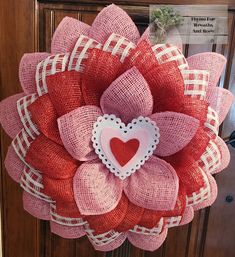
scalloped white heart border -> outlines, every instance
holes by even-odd
[[[126,126],[121,120],[121,119],[112,114],[110,115],[106,114],[102,116],[99,116],[96,122],[94,123],[92,133],[92,140],[94,149],[96,153],[103,163],[111,172],[122,180],[129,176],[139,169],[150,157],[155,149],[159,141],[160,136],[159,129],[154,121],[147,117],[140,116],[136,119],[134,119]],[[106,137],[105,144],[107,144],[102,146],[102,141],[104,137],[110,136],[110,139],[114,137],[112,133],[108,135],[110,133],[101,133],[106,132],[107,129],[111,129],[112,131],[116,131],[116,137],[120,138],[124,143],[131,139],[136,138],[139,140],[140,144],[139,148],[136,153],[133,157],[125,166],[121,167],[112,153],[108,144],[109,141]],[[141,133],[145,134],[145,141],[142,140]],[[146,139],[147,134],[147,141]]]

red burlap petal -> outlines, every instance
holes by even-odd
[[[85,67],[84,73],[82,79],[82,91],[85,102],[88,105],[94,105],[99,106],[100,97],[107,87],[117,78],[119,69],[121,65],[121,63],[118,57],[113,55],[109,52],[105,52],[99,49],[92,49],[89,54],[89,58],[87,60]]]
[[[60,72],[53,75],[47,77],[47,79],[48,93],[55,108],[59,116],[61,116],[83,105],[83,101],[81,89],[81,76],[79,72],[75,71],[63,71],[65,72]]]
[[[176,169],[179,167],[187,167],[191,165],[196,161],[199,160],[199,159],[204,152],[210,140],[210,138],[201,127],[199,127],[195,135],[188,145],[185,147],[180,151],[173,155],[163,158],[168,162]]]
[[[196,163],[195,163],[190,166],[182,167],[181,167],[177,169],[176,170],[178,176],[181,183],[184,187],[187,195],[191,195],[192,193],[197,192],[204,186],[204,182],[203,175],[202,176],[201,170]]]
[[[71,157],[68,153],[62,146],[55,143],[41,134],[33,141],[29,148],[25,158],[26,162],[30,164],[33,167],[41,171],[47,176],[51,178],[58,179],[64,179],[72,177],[75,173],[78,167],[78,162]]]
[[[152,210],[148,209],[144,209],[144,211],[140,220],[138,224],[138,225],[142,226],[146,228],[152,228],[157,225],[162,216],[162,212],[159,211],[159,212]]]
[[[160,65],[155,66],[144,74],[144,78],[148,83],[153,96],[154,102],[154,104],[153,113],[158,112],[159,112],[158,108],[159,104],[159,102],[163,102],[168,98],[174,98],[175,103],[177,98],[177,104],[181,104],[182,99],[184,99],[184,81],[181,73],[175,61],[171,61],[171,62],[164,63]]]
[[[131,50],[130,54],[126,57],[124,61],[119,74],[121,74],[130,69],[134,66],[138,69],[143,76],[150,70],[159,65],[157,61],[154,53],[152,50],[151,46],[144,40],[137,45],[135,49]]]
[[[170,97],[169,99],[167,95],[164,100],[164,98],[159,100],[159,101],[155,103],[154,107],[156,112],[172,111],[177,112],[183,113],[193,117],[199,120],[203,126],[206,120],[208,109],[208,104],[206,101],[184,96],[183,97],[182,99],[176,101],[175,97]]]
[[[30,105],[29,104],[28,108],[32,116],[32,120],[34,121],[39,129],[45,136],[59,144],[63,144],[60,138],[59,132],[57,124],[57,114],[48,94],[44,94],[44,95],[40,97],[34,102]]]
[[[128,208],[125,216],[121,222],[115,229],[115,231],[122,232],[127,231],[132,228],[137,224],[139,223],[144,212],[144,208],[138,207],[140,206],[135,205],[129,201],[128,204]]]
[[[50,196],[53,200],[59,200],[63,202],[70,202],[74,200],[73,194],[74,196],[73,189],[73,179],[72,177],[67,179],[53,179],[45,175],[43,175],[43,180],[44,190],[43,190],[45,194]]]
[[[64,217],[75,218],[79,218],[84,217],[79,211],[75,201],[74,198],[72,201],[66,202],[60,200],[56,200],[56,213]]]
[[[178,197],[176,203],[175,208],[172,210],[162,212],[162,216],[165,217],[171,217],[180,216],[184,213],[186,206],[186,192],[185,188],[182,183],[183,182],[180,182],[179,187]]]
[[[122,221],[126,215],[127,214],[128,206],[128,201],[127,197],[123,194],[116,208],[109,212],[102,215],[98,215],[88,216],[86,218],[90,226],[90,228],[94,229],[96,234],[101,234],[109,231],[117,227]]]

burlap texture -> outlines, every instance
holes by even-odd
[[[11,144],[8,148],[7,154],[4,162],[6,169],[11,178],[18,183],[20,182],[21,175],[24,167],[24,164],[19,158],[16,154],[16,153],[12,145]]]
[[[167,229],[165,229],[159,234],[161,235],[152,236],[154,235],[141,235],[130,232],[128,234],[128,239],[131,243],[133,245],[144,250],[149,251],[153,251],[159,248],[165,240],[167,235]]]
[[[185,211],[182,216],[180,223],[180,225],[184,225],[189,223],[193,220],[194,216],[194,211],[193,207],[189,206],[185,209]]]
[[[112,4],[102,10],[97,16],[92,24],[92,25],[89,32],[89,36],[94,39],[101,43],[104,43],[107,38],[111,33],[115,33],[125,37],[131,41],[135,43],[136,43],[140,36],[138,30],[136,26],[130,17],[120,8]]]
[[[60,138],[59,132],[57,124],[57,118],[58,116],[48,94],[44,94],[44,95],[36,99],[36,101],[32,103],[32,104],[28,106],[28,110],[30,111],[32,118],[32,119],[36,124],[40,131],[47,137],[53,141],[59,144],[63,144]]]
[[[76,42],[79,35],[88,35],[90,27],[89,25],[82,22],[76,19],[69,17],[65,17],[60,23],[56,29],[54,33],[52,38],[51,49],[52,54],[63,53],[71,52]]]
[[[95,244],[94,243],[89,237],[89,239],[91,242],[94,248],[98,251],[105,251],[105,252],[113,250],[117,248],[121,245],[123,244],[126,239],[127,235],[127,233],[122,233],[119,235],[113,240],[103,245],[99,245]]]
[[[48,93],[52,103],[57,112],[58,116],[61,116],[83,105],[83,99],[81,89],[81,76],[79,72],[73,71],[66,71],[62,73],[57,73],[53,75],[47,77],[47,81]]]
[[[18,100],[24,96],[24,93],[21,93],[14,95],[7,98],[0,102],[0,122],[3,128],[8,135],[12,138],[13,138],[20,132],[23,127],[23,123],[22,125],[17,109],[17,105],[16,104],[17,100]]]
[[[123,188],[122,181],[107,170],[103,164],[98,160],[86,162],[81,165],[78,169],[74,177],[74,187],[75,199],[78,207],[81,213],[85,215],[100,215],[108,212],[114,209],[118,204],[121,198]]]
[[[175,205],[178,193],[178,188],[179,184],[178,178],[175,171],[171,165],[160,159],[153,156],[145,163],[146,164],[142,167],[130,177],[128,181],[128,185],[124,189],[124,191],[130,201],[135,204],[142,207],[155,210],[166,210],[173,209]],[[151,181],[151,183],[148,182]]]
[[[217,184],[215,180],[212,175],[208,174],[206,174],[208,178],[210,186],[210,197],[204,201],[200,203],[193,206],[193,208],[195,211],[200,209],[205,208],[212,205],[216,199],[217,197],[218,191]]]
[[[25,191],[23,193],[23,206],[26,211],[35,217],[39,219],[46,220],[50,220],[50,204],[40,199],[39,199]]]
[[[127,214],[128,212],[128,205],[129,205],[127,197],[123,194],[117,206],[112,211],[108,212],[103,215],[94,215],[85,217],[84,219],[88,222],[91,229],[94,229],[96,235],[97,234],[102,234],[116,228],[120,224]]]
[[[74,158],[81,161],[85,161],[97,158],[97,155],[95,154],[91,139],[92,135],[93,124],[95,123],[98,117],[102,114],[99,108],[95,106],[84,106],[69,113],[64,115],[58,119],[58,125],[60,133],[61,138],[66,149]]]
[[[209,87],[206,92],[206,100],[210,105],[218,114],[219,120],[219,124],[221,124],[224,120],[229,111],[230,108],[235,98],[231,92],[223,88],[215,87]]]
[[[86,234],[84,229],[83,226],[67,226],[61,225],[52,221],[50,221],[50,224],[51,232],[64,238],[73,239],[79,238],[85,235]]]
[[[173,112],[164,112],[160,113],[156,113],[150,116],[151,120],[155,121],[159,129],[160,135],[160,141],[153,153],[159,156],[168,156],[174,154],[184,148],[191,140],[194,136],[199,126],[199,121],[190,116],[179,113]]]
[[[104,93],[101,98],[100,102],[103,113],[112,114],[122,119],[122,122],[128,123],[134,118],[141,116],[149,116],[152,112],[152,105],[153,101],[152,98],[151,93],[145,80],[138,70],[134,67],[133,67],[117,78],[109,87]]]
[[[152,228],[156,226],[157,226],[157,225],[160,220],[162,216],[162,213],[158,212],[148,209],[145,208],[142,215],[140,220],[137,224],[143,227],[148,228]]]
[[[209,86],[211,86],[215,87],[217,84],[226,63],[226,59],[223,55],[213,52],[204,52],[206,53],[201,53],[193,55],[187,58],[187,61],[190,69],[205,70],[209,71],[210,76],[209,77]]]
[[[56,202],[56,213],[61,216],[63,217],[74,218],[80,218],[84,216],[82,215],[81,215],[80,211],[79,211],[74,198],[74,195],[68,197],[69,199],[69,201],[62,201],[61,199],[57,199]],[[54,192],[53,194],[55,194]]]
[[[48,177],[56,179],[64,179],[69,178],[73,176],[78,166],[78,162],[75,161],[63,147],[55,143],[41,134],[32,142],[28,150],[25,158],[26,162],[30,164],[33,167],[39,170]]]
[[[215,141],[217,146],[218,146],[220,151],[221,157],[221,161],[220,165],[217,170],[212,173],[218,173],[225,169],[229,165],[231,157],[230,154],[230,152],[226,144],[222,138],[218,137],[217,137]]]
[[[87,105],[95,105],[99,106],[100,98],[103,93],[116,78],[117,78],[119,69],[121,65],[121,63],[118,57],[107,52],[105,52],[99,49],[92,49],[89,54],[89,57],[86,62],[84,71],[82,79],[82,92],[84,100]]]
[[[26,95],[27,94],[31,94],[36,92],[36,84],[35,77],[37,66],[38,63],[47,58],[51,54],[43,52],[41,53],[30,53],[24,54],[22,58],[21,59],[19,66],[19,78],[21,85],[22,88]]]

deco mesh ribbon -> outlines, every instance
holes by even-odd
[[[20,64],[19,75],[23,92],[1,101],[1,124],[8,134],[13,140],[6,156],[5,165],[10,176],[24,189],[23,196],[24,209],[37,218],[50,221],[51,231],[65,238],[78,238],[86,235],[96,250],[109,251],[121,245],[127,238],[136,247],[152,251],[161,246],[165,239],[169,228],[189,223],[193,219],[194,211],[209,206],[215,201],[217,194],[217,185],[212,175],[221,171],[228,165],[230,157],[228,149],[224,142],[218,135],[218,128],[225,118],[233,101],[233,95],[228,91],[216,86],[226,61],[222,55],[215,53],[203,53],[192,56],[186,59],[181,52],[180,45],[163,44],[150,45],[148,28],[141,38],[136,27],[128,15],[121,8],[111,4],[100,12],[91,26],[71,18],[65,17],[56,30],[52,40],[51,53],[33,53],[24,55]]]

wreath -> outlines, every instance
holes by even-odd
[[[152,251],[160,247],[166,237],[169,228],[189,223],[193,219],[194,211],[209,206],[215,201],[217,194],[217,185],[212,175],[221,171],[228,165],[230,157],[227,146],[218,135],[218,129],[228,112],[234,96],[228,91],[216,86],[226,61],[222,55],[215,53],[204,53],[193,55],[186,59],[181,52],[181,45],[176,46],[169,43],[150,45],[148,28],[140,38],[138,30],[129,16],[121,8],[111,4],[100,12],[91,26],[71,18],[64,18],[55,32],[52,40],[51,53],[32,53],[23,55],[19,69],[19,76],[23,92],[10,97],[1,102],[1,124],[9,136],[13,139],[5,160],[5,165],[9,174],[23,189],[23,201],[24,209],[37,218],[50,221],[51,231],[65,238],[78,238],[86,235],[96,250],[108,251],[119,247],[127,238],[136,247]]]

